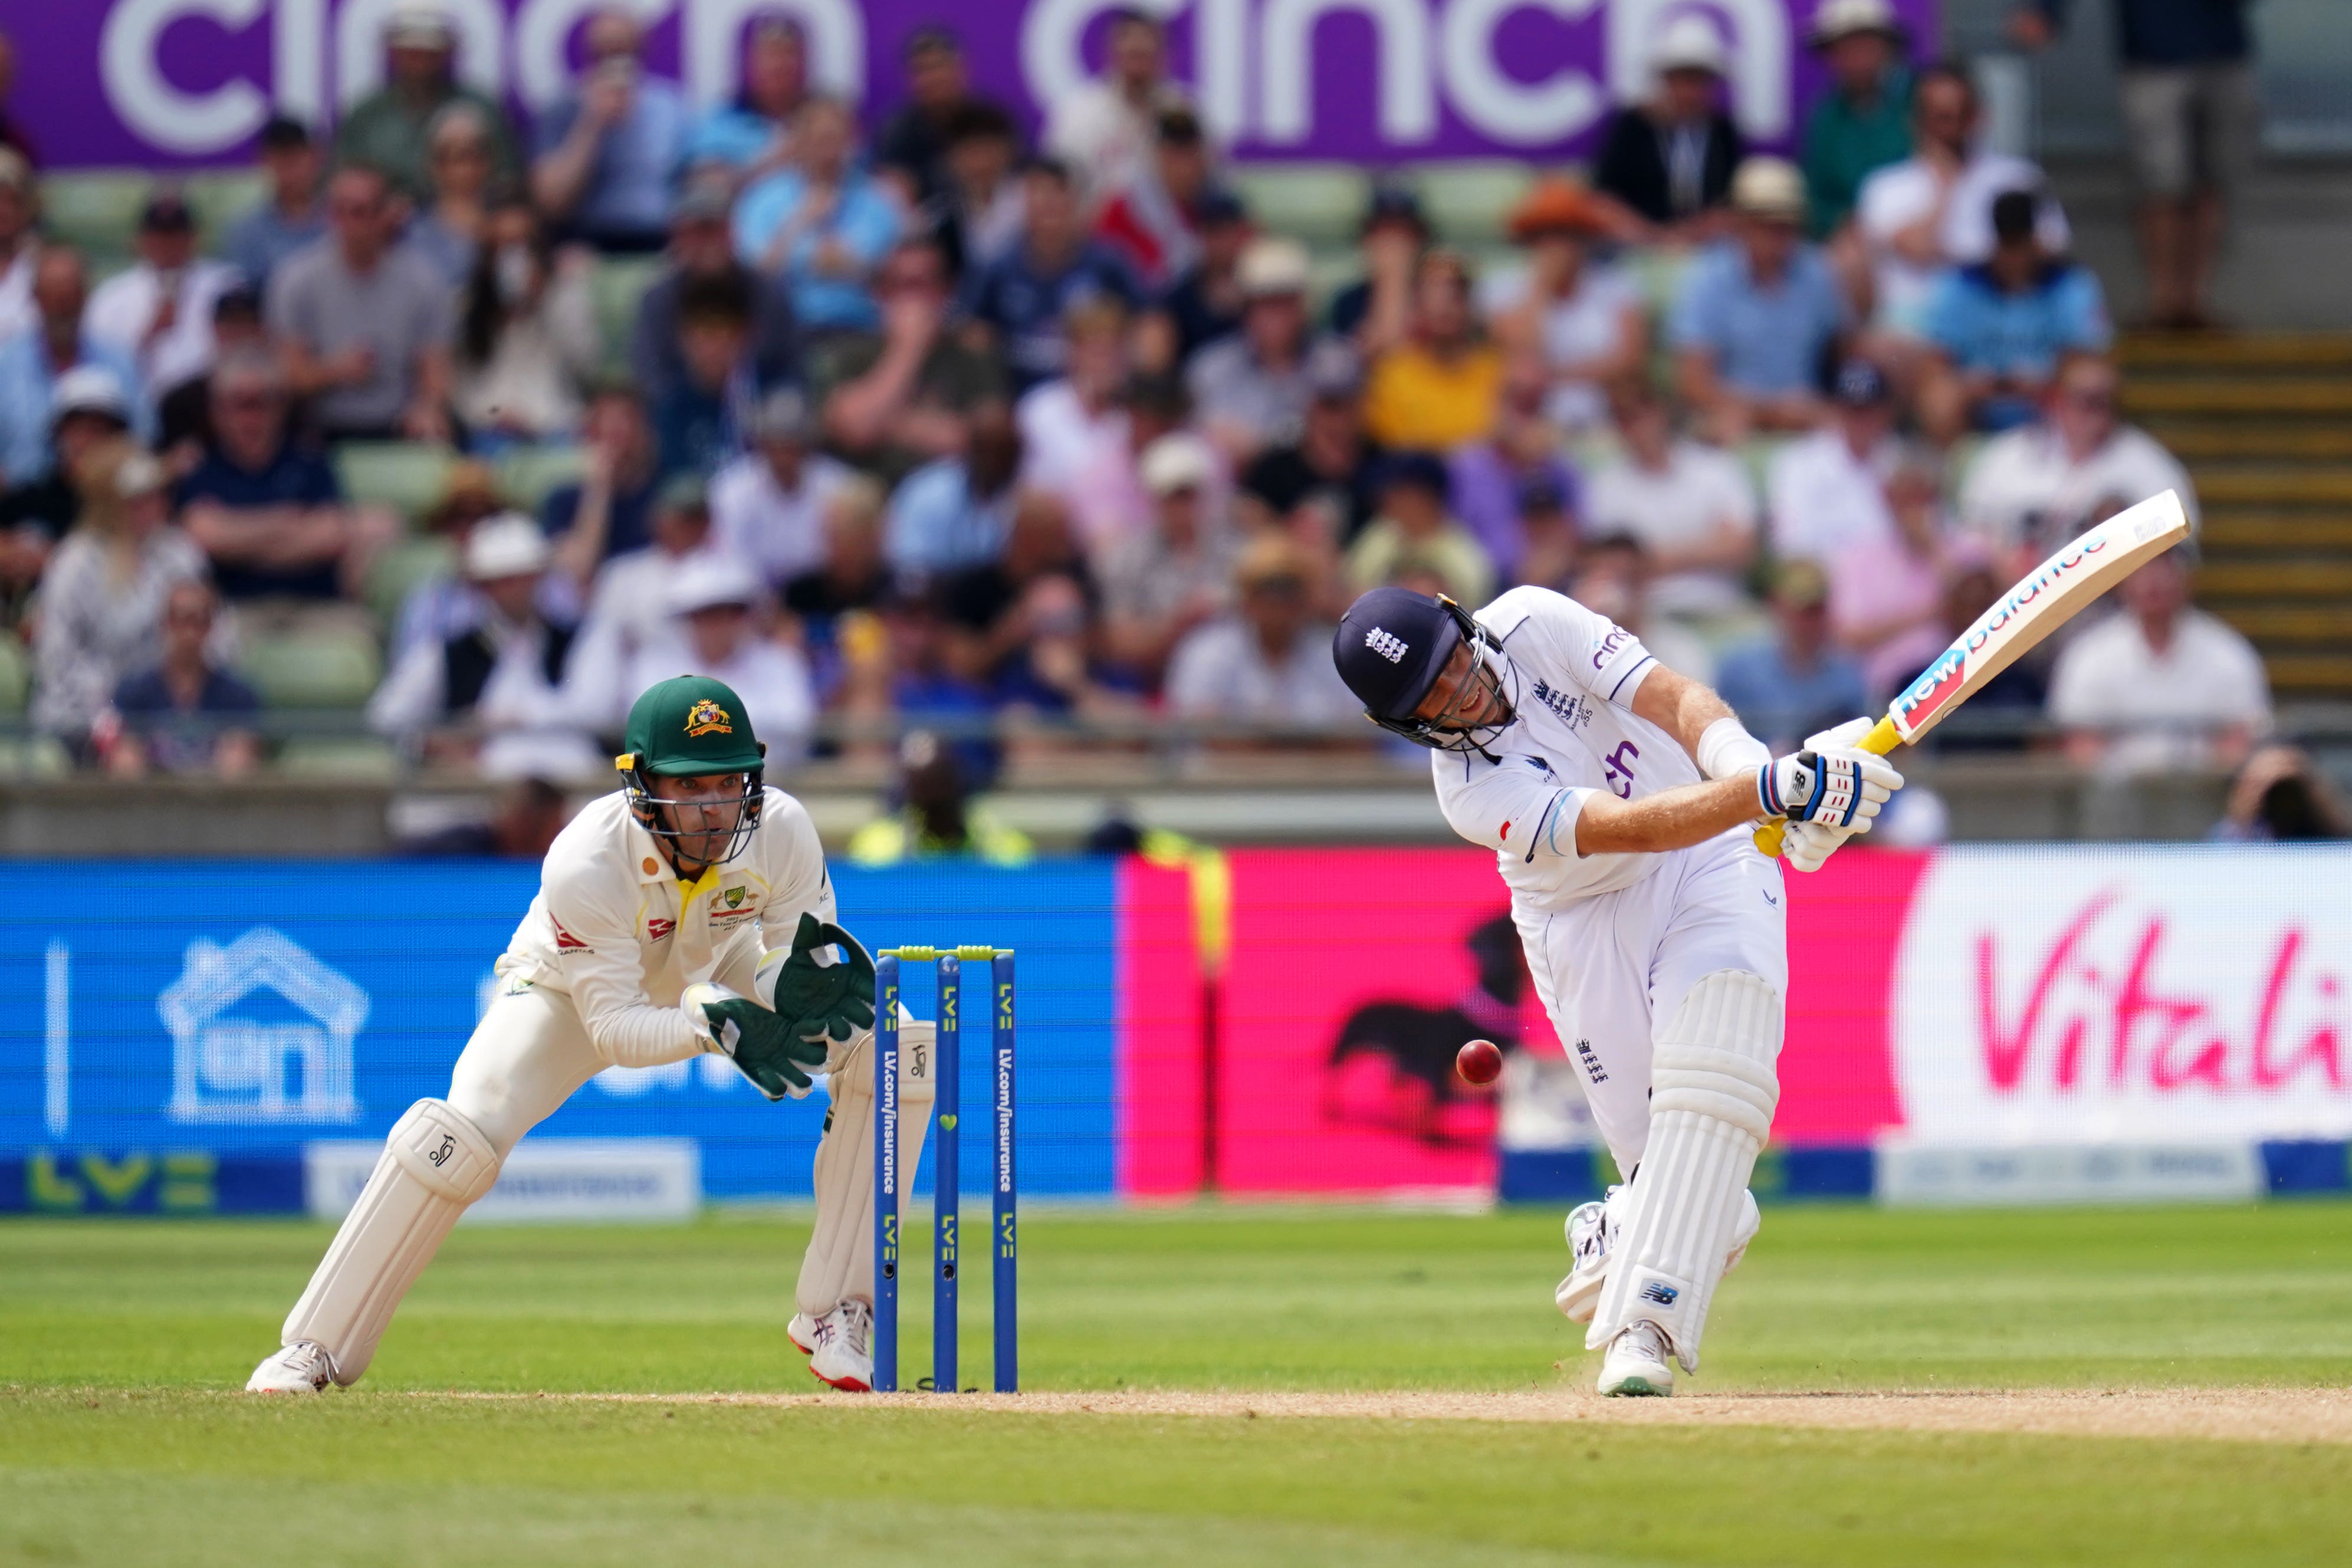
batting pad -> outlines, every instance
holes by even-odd
[[[874,1048],[871,1031],[863,1031],[842,1053],[829,1078],[830,1108],[814,1159],[813,1183],[817,1219],[796,1286],[796,1309],[813,1317],[824,1315],[851,1296],[872,1301],[874,1265]],[[930,1124],[935,1099],[936,1028],[932,1022],[913,1019],[902,1008],[899,1030],[900,1160],[898,1167],[908,1178],[902,1187],[902,1211]]]
[[[312,1341],[328,1352],[337,1384],[348,1386],[362,1377],[394,1312],[465,1209],[490,1190],[497,1179],[501,1161],[492,1142],[473,1122],[443,1100],[418,1101],[392,1129],[383,1155],[281,1331],[281,1344]]]
[[[1633,1321],[1651,1321],[1665,1331],[1685,1371],[1696,1371],[1705,1319],[1742,1218],[1753,1164],[1768,1136],[1778,1099],[1776,1063],[1784,1029],[1781,999],[1774,986],[1751,972],[1720,969],[1696,984],[1654,1045],[1650,1137],[1633,1183],[1611,1270],[1586,1343],[1600,1349]]]

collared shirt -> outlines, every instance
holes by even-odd
[[[1165,685],[1170,710],[1184,717],[1222,718],[1360,733],[1362,706],[1339,677],[1329,653],[1333,629],[1327,623],[1302,628],[1280,661],[1269,660],[1257,632],[1240,618],[1226,618],[1199,626],[1185,636],[1173,653]]]
[[[51,440],[53,389],[61,370],[52,365],[42,333],[35,327],[0,343],[0,475],[10,487],[37,481],[49,472],[55,458]],[[152,444],[155,429],[154,412],[131,356],[116,346],[84,332],[70,369],[88,364],[110,371],[131,403],[132,429],[142,444]]]
[[[2051,375],[2060,356],[2071,350],[2104,350],[2113,335],[2100,284],[2090,269],[2062,261],[2049,262],[2025,288],[2013,293],[2004,289],[1987,266],[1949,269],[1938,280],[1927,306],[1927,335],[1961,369],[2040,382]]]
[[[1825,94],[1807,117],[1803,132],[1801,160],[1809,204],[1811,232],[1816,239],[1827,239],[1853,210],[1863,182],[1876,170],[1901,162],[1912,155],[1912,78],[1909,70],[1895,65],[1882,78],[1876,96],[1865,106],[1834,89]]]
[[[941,459],[916,471],[903,481],[892,499],[886,522],[885,552],[895,571],[904,578],[929,579],[994,559],[1008,535],[1015,486],[1009,485],[993,498],[972,496],[963,464],[956,459]]]
[[[223,256],[257,288],[264,287],[275,268],[296,252],[324,236],[327,233],[322,203],[314,203],[309,214],[300,222],[289,222],[274,200],[266,198],[233,223],[221,246]]]
[[[2270,727],[2271,706],[2265,669],[2259,654],[2244,636],[2210,614],[2192,608],[2183,611],[2163,652],[2151,647],[2137,616],[2120,612],[2085,631],[2065,647],[2053,672],[2048,704],[2050,717],[2069,727],[2110,732],[2115,741],[2102,762],[2118,772],[2162,771],[2211,764],[2213,728],[2239,726],[2259,734]]]
[[[1989,442],[1969,469],[1959,497],[1960,526],[2002,552],[2023,549],[2038,559],[2082,530],[2095,509],[2112,499],[2132,504],[2169,488],[2179,492],[2193,528],[2200,517],[2192,480],[2179,460],[2144,430],[2119,424],[2097,449],[2077,460],[2054,427],[2041,422],[2001,434]]]
[[[266,298],[266,315],[272,335],[299,340],[310,354],[326,358],[364,343],[374,356],[366,380],[321,392],[310,400],[312,413],[328,428],[387,428],[398,423],[414,395],[416,361],[425,351],[446,350],[453,338],[454,303],[450,287],[428,259],[404,246],[386,250],[365,273],[352,271],[331,236],[293,255],[275,270]]]
[[[719,469],[709,486],[709,508],[716,544],[751,565],[771,584],[780,583],[816,569],[825,557],[824,512],[829,502],[854,476],[846,466],[821,454],[808,454],[802,462],[798,486],[789,492],[782,487],[767,458],[755,449]]]
[[[798,229],[778,269],[790,287],[794,315],[804,329],[845,328],[869,331],[880,326],[880,313],[862,275],[878,263],[899,235],[899,214],[894,202],[870,179],[854,172],[843,179],[831,214],[823,222]],[[812,195],[811,183],[797,170],[786,169],[758,181],[740,195],[735,209],[733,233],[738,258],[757,272],[774,267],[768,254],[777,234],[794,220]],[[857,263],[859,271],[847,277],[819,272],[815,254],[827,239],[839,243]]]
[[[1796,747],[1805,737],[1869,711],[1868,685],[1859,661],[1842,650],[1827,646],[1811,664],[1803,667],[1793,663],[1777,637],[1736,648],[1725,653],[1717,672],[1716,689],[1750,731],[1778,755]]]
[[[1801,246],[1793,252],[1780,278],[1768,286],[1755,276],[1745,248],[1733,240],[1708,248],[1692,267],[1671,314],[1668,337],[1675,350],[1702,349],[1711,353],[1718,378],[1737,392],[1765,397],[1801,392],[1817,386],[1824,351],[1845,325],[1846,308],[1828,264],[1812,246]]]
[[[1859,459],[1840,430],[1824,428],[1790,442],[1775,454],[1768,474],[1767,495],[1774,552],[1781,558],[1823,560],[1841,549],[1862,539],[1892,539],[1896,528],[1885,495],[1885,480],[1898,455],[1892,442]]]
[[[1654,553],[1687,547],[1707,538],[1727,522],[1752,535],[1759,517],[1755,491],[1743,465],[1729,454],[1694,441],[1678,439],[1670,445],[1663,469],[1648,469],[1625,454],[1595,466],[1588,481],[1581,517],[1588,538],[1630,533]],[[1736,569],[1680,571],[1651,582],[1649,603],[1661,613],[1706,616],[1734,611],[1748,601],[1740,572]]]
[[[205,501],[233,511],[320,508],[339,506],[344,498],[335,471],[322,455],[303,450],[288,438],[258,470],[237,465],[217,444],[208,448],[195,468],[180,483],[175,494],[180,507]],[[341,592],[336,565],[330,562],[295,570],[226,563],[215,564],[216,582],[225,599],[281,594],[317,599],[335,599]]]
[[[655,76],[640,75],[635,81],[627,114],[603,135],[585,188],[569,216],[571,225],[589,236],[633,237],[661,235],[667,228],[673,181],[688,144],[691,111],[677,85]],[[541,121],[536,146],[542,156],[566,140],[583,110],[579,97],[568,96],[551,108]]]

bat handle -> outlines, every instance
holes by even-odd
[[[1783,819],[1769,819],[1758,826],[1752,836],[1755,848],[1769,858],[1778,858],[1781,852],[1787,824]],[[1887,755],[1902,739],[1890,716],[1883,716],[1860,743],[1860,748],[1876,755]]]

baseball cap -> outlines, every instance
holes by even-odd
[[[1863,33],[1876,33],[1898,40],[1905,37],[1905,27],[1886,0],[1824,0],[1814,17],[1810,41],[1816,48],[1824,47],[1846,37]]]
[[[100,365],[87,364],[74,367],[57,378],[52,389],[50,413],[52,423],[74,414],[99,414],[128,428],[131,410],[124,389],[113,371]]]
[[[670,582],[665,601],[673,614],[685,614],[722,606],[752,606],[763,597],[763,584],[751,568],[730,556],[704,556],[689,561]]]
[[[1346,342],[1332,338],[1317,342],[1309,350],[1305,370],[1311,394],[1320,402],[1343,402],[1354,399],[1362,391],[1363,372],[1357,354]]]
[[[286,151],[308,147],[311,142],[311,134],[303,120],[281,114],[273,116],[265,122],[257,134],[257,145],[265,151]]]
[[[1307,248],[1293,240],[1267,235],[1253,241],[1242,254],[1237,266],[1236,279],[1245,297],[1255,298],[1305,293],[1311,277],[1311,263]]]
[[[1147,494],[1161,498],[1185,489],[1197,489],[1209,483],[1215,467],[1210,449],[1201,438],[1187,432],[1179,431],[1159,437],[1145,447],[1139,463],[1139,478]]]
[[[195,227],[193,213],[183,196],[175,191],[164,190],[152,195],[143,207],[139,221],[139,231],[144,233],[187,233]]]
[[[1460,627],[1437,600],[1402,588],[1383,587],[1364,593],[1349,607],[1334,633],[1332,658],[1342,680],[1375,719],[1407,719],[1430,691],[1462,637]]]
[[[1249,222],[1249,214],[1246,204],[1239,194],[1227,186],[1213,186],[1203,193],[1194,205],[1193,215],[1196,225],[1203,228]]]
[[[386,43],[397,47],[428,47],[455,46],[456,38],[455,26],[441,6],[427,0],[408,0],[392,10],[384,23],[383,36]]]
[[[779,387],[767,394],[751,416],[750,434],[754,441],[785,440],[807,443],[816,435],[816,423],[808,399],[795,387]]]
[[[1752,156],[1743,160],[1736,171],[1730,191],[1730,204],[1738,212],[1759,217],[1792,220],[1801,218],[1805,211],[1806,194],[1802,174],[1794,163],[1778,157]]]
[[[263,309],[263,297],[260,289],[248,283],[240,281],[224,289],[215,299],[211,318],[216,322],[234,320],[260,320]]]
[[[464,559],[465,574],[476,582],[536,574],[547,568],[552,552],[536,520],[520,512],[509,511],[494,515],[477,525],[467,538]]]
[[[1886,403],[1891,396],[1891,387],[1885,375],[1875,364],[1866,360],[1856,359],[1845,361],[1839,370],[1833,390],[1834,400],[1843,406],[1858,408],[1875,407]]]
[[[656,510],[663,512],[680,511],[707,511],[709,505],[709,486],[701,476],[691,473],[675,474],[659,486],[655,498]]]
[[[1430,233],[1430,225],[1418,194],[1409,186],[1392,183],[1383,183],[1374,186],[1360,227],[1364,233],[1387,224],[1405,224],[1425,234]]]
[[[1727,62],[1724,46],[1715,26],[1697,14],[1680,13],[1660,34],[1651,48],[1650,63],[1654,71],[1700,70],[1719,77],[1727,75]]]

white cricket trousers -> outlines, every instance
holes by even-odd
[[[574,1092],[610,1064],[595,1051],[570,996],[536,986],[515,991],[499,990],[477,1026],[453,1069],[447,1102],[468,1118],[492,1141],[502,1162],[525,1134],[565,1103]]]
[[[1761,976],[1786,999],[1788,978],[1784,881],[1780,861],[1760,854],[1743,828],[1688,849],[1666,853],[1652,874],[1630,887],[1552,908],[1514,907],[1514,917],[1540,998],[1568,1054],[1577,1065],[1594,1119],[1621,1172],[1631,1172],[1647,1144],[1654,1026],[1672,1018],[1695,983],[1719,969],[1745,970]]]

